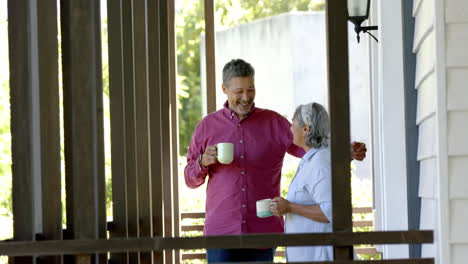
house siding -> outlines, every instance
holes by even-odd
[[[452,262],[455,263],[465,264],[467,259],[468,259],[468,244],[458,244],[453,246],[452,245],[451,250]]]
[[[468,45],[468,0],[421,0],[414,1],[413,14],[416,20],[413,52],[417,55],[415,90],[418,89],[417,123],[419,127],[418,156],[420,163],[420,174],[419,195],[421,199],[421,229],[431,229],[435,231],[436,242],[432,245],[422,245],[422,257],[437,257],[437,263],[465,264],[468,257],[468,230],[466,226],[468,222],[468,142],[468,53],[466,49]],[[444,174],[444,160],[447,167]],[[439,47],[444,47],[441,54]],[[446,134],[440,132],[446,130]]]
[[[459,199],[468,199],[468,185],[466,183],[468,176],[467,163],[468,165],[468,156],[453,156],[449,158],[449,185],[450,199],[454,200]]]
[[[432,230],[436,231],[437,227],[437,154],[434,139],[436,135],[436,95],[437,89],[435,74],[435,45],[434,16],[434,0],[420,0],[414,2],[413,15],[415,19],[415,33],[413,45],[413,51],[416,55],[416,65],[415,82],[414,86],[418,93],[418,101],[416,122],[419,128],[419,134],[417,158],[420,163],[420,171],[419,194],[421,201],[421,206],[420,229]],[[422,245],[421,254],[422,257],[436,257],[436,243]]]
[[[448,168],[449,186],[448,192],[450,204],[449,219],[451,262],[455,264],[463,264],[467,262],[468,256],[468,231],[467,227],[468,219],[468,181],[466,180],[468,175],[468,142],[467,138],[468,134],[468,52],[465,51],[468,46],[468,1],[464,0],[445,0],[446,53],[447,115]]]

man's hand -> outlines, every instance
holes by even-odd
[[[362,161],[366,156],[367,149],[365,143],[359,142],[352,142],[351,145],[351,158],[355,160]]]
[[[212,145],[207,147],[204,154],[202,156],[200,163],[201,166],[206,168],[207,167],[217,162],[217,147],[216,145]]]
[[[282,216],[290,212],[290,202],[287,200],[281,197],[275,197],[272,201],[271,209],[270,209],[273,214],[274,215],[278,216]]]

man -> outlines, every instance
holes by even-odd
[[[207,190],[205,225],[204,235],[235,235],[251,233],[283,233],[283,217],[274,217],[260,218],[256,216],[256,200],[280,196],[280,180],[283,161],[286,152],[297,157],[301,157],[305,154],[303,149],[293,144],[293,137],[290,130],[291,124],[284,117],[273,111],[255,107],[254,102],[255,97],[254,70],[250,64],[240,59],[228,62],[223,69],[223,81],[222,88],[227,97],[227,101],[222,109],[205,117],[198,125],[192,137],[187,156],[187,165],[185,169],[185,180],[188,187],[195,188],[203,184],[209,174]],[[257,261],[273,261],[274,249],[207,249],[207,259],[209,263],[222,262]],[[225,142],[234,143],[234,158],[231,164],[222,164],[217,161],[217,151],[216,144]],[[365,156],[366,149],[364,143],[353,143],[352,155],[354,159],[362,160]]]

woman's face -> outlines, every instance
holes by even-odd
[[[305,136],[307,131],[305,126],[300,126],[298,121],[293,119],[291,129],[292,134],[293,132],[293,143],[298,146],[303,147],[305,146]]]

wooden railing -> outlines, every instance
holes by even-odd
[[[204,224],[205,212],[182,212],[181,215],[181,226],[182,236],[188,236],[190,232],[194,232],[190,235],[202,235]],[[370,231],[374,230],[373,219],[373,209],[370,207],[357,207],[353,209],[353,216],[357,216],[354,218],[364,219],[366,220],[353,220],[353,227],[356,229],[364,228]],[[201,260],[206,259],[206,254],[203,252],[192,252],[182,251],[182,260],[186,261],[195,260]],[[380,255],[375,246],[368,246],[364,247],[355,247],[355,253],[358,255]],[[276,252],[276,257],[285,257],[285,252],[283,248],[279,248]],[[192,222],[198,222],[195,224],[186,224],[187,220],[192,220]]]

